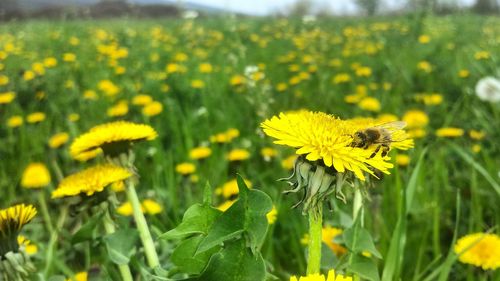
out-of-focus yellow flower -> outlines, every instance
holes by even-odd
[[[183,62],[187,60],[188,59],[188,55],[184,53],[180,52],[178,53],[176,53],[174,57],[174,60],[179,62]]]
[[[83,94],[83,98],[87,100],[97,100],[98,98],[97,93],[95,91],[91,90],[85,90]]]
[[[250,153],[247,150],[243,149],[233,149],[228,153],[227,158],[230,161],[242,161],[247,159],[250,157]]]
[[[125,191],[125,182],[123,181],[116,181],[111,184],[111,189],[115,192],[121,192]]]
[[[63,61],[68,62],[75,62],[76,60],[76,55],[73,53],[64,53],[63,56]]]
[[[15,128],[21,126],[23,123],[23,117],[19,115],[15,115],[8,118],[7,122],[7,126],[13,128]]]
[[[180,72],[181,68],[181,66],[179,64],[175,63],[171,63],[167,64],[166,68],[166,72],[169,74]]]
[[[185,162],[177,165],[175,169],[177,173],[182,174],[180,175],[186,176],[192,174],[196,171],[196,167],[194,164],[186,162]]]
[[[454,247],[454,251],[458,256],[458,260],[463,263],[471,264],[477,267],[480,267],[485,270],[495,270],[500,268],[500,238],[497,234],[479,233],[473,233],[458,239]]]
[[[486,135],[487,134],[483,131],[471,130],[469,132],[469,137],[474,140],[483,140]]]
[[[431,36],[425,35],[420,35],[418,39],[419,43],[424,44],[425,44],[429,43],[431,38],[429,37]]]
[[[410,157],[408,155],[404,154],[397,154],[396,157],[396,164],[397,162],[398,166],[405,167],[410,163]]]
[[[477,144],[473,144],[475,145],[472,145],[471,149],[474,153],[478,153],[480,152],[482,148],[481,145]]]
[[[129,109],[128,105],[126,101],[120,101],[115,105],[109,108],[108,107],[107,114],[110,117],[118,117],[126,115],[128,113]]]
[[[381,108],[381,104],[380,104],[379,100],[373,97],[364,97],[358,104],[358,105],[361,109],[374,112],[379,112]]]
[[[463,69],[458,72],[458,76],[461,78],[466,78],[470,76],[470,72],[468,70],[464,69]]]
[[[245,77],[241,75],[235,75],[231,77],[230,81],[230,85],[235,86],[242,85],[245,81]]]
[[[237,200],[227,200],[225,201],[216,207],[219,210],[223,212],[227,211],[236,201]]]
[[[417,69],[418,69],[426,73],[428,73],[432,72],[433,68],[431,64],[427,61],[420,61],[417,65]]]
[[[217,195],[221,195],[225,198],[227,199],[233,197],[233,196],[238,194],[239,190],[238,191],[237,179],[233,179],[223,184],[222,186],[215,189],[215,194]],[[248,180],[244,179],[245,184],[248,188],[252,188],[252,183]]]
[[[21,186],[25,188],[36,189],[45,187],[50,184],[51,180],[50,172],[47,168],[43,163],[36,162],[34,163],[30,163],[25,169],[22,176],[21,182]]]
[[[32,124],[34,123],[38,123],[44,121],[46,117],[45,113],[41,112],[36,112],[29,114],[26,118],[27,122]]]
[[[477,60],[485,60],[490,58],[491,57],[490,52],[486,51],[478,51],[474,54],[474,58]]]
[[[44,66],[48,68],[55,67],[57,64],[57,59],[53,57],[47,57],[49,58],[45,58],[43,62]]]
[[[133,97],[132,102],[133,105],[144,106],[149,104],[153,102],[153,98],[149,95],[144,94],[140,94]]]
[[[189,156],[190,158],[195,160],[204,159],[210,156],[212,152],[212,151],[209,147],[201,146],[199,147],[194,148],[189,152]]]
[[[345,73],[339,73],[333,77],[332,82],[335,84],[339,84],[346,83],[351,81],[351,78],[349,74]]]
[[[360,77],[370,77],[372,75],[372,71],[370,67],[369,67],[363,66],[365,67],[360,67],[356,69],[356,75]]]
[[[32,69],[36,74],[41,76],[45,74],[45,68],[43,64],[44,63],[36,62],[32,64]]]
[[[34,79],[35,77],[35,73],[33,71],[29,70],[28,70],[23,73],[23,78],[25,81],[29,81]]]
[[[54,135],[49,139],[49,147],[54,148],[58,148],[65,144],[69,139],[69,134],[65,132],[61,132]]]
[[[298,155],[297,154],[293,154],[289,156],[281,161],[281,165],[284,169],[289,170],[293,169],[294,167],[295,162],[298,157]]]
[[[143,107],[142,112],[144,115],[149,116],[155,116],[159,114],[163,111],[163,106],[160,102],[156,101],[150,103]]]
[[[213,70],[213,68],[211,64],[209,63],[201,63],[199,66],[199,71],[202,73],[211,73]]]
[[[268,224],[274,224],[276,222],[277,218],[278,212],[276,208],[277,207],[273,205],[273,207],[266,215],[266,219],[267,217]]]
[[[436,131],[436,136],[441,137],[445,137],[452,138],[459,137],[463,136],[464,132],[464,130],[460,128],[450,127],[444,127],[437,130]]]
[[[80,119],[80,115],[76,113],[72,113],[68,115],[68,120],[71,122],[75,122],[79,120]]]
[[[65,280],[67,281],[88,281],[88,273],[86,272],[79,272],[72,277],[68,279]]]
[[[144,211],[143,212],[150,215],[154,215],[158,214],[162,212],[163,208],[159,203],[151,199],[146,199],[142,201],[142,204],[141,204]]]
[[[199,79],[196,79],[191,81],[191,87],[195,89],[201,89],[205,87],[205,82]]]
[[[286,83],[283,82],[276,85],[276,90],[279,92],[283,92],[287,90],[288,86]]]
[[[120,88],[111,81],[109,80],[102,80],[98,83],[97,87],[100,91],[105,92],[103,93],[107,96],[113,96],[117,95],[120,91]]]
[[[437,93],[432,93],[434,94],[419,94],[415,95],[415,100],[423,103],[426,105],[437,105],[441,104],[443,100],[443,96],[442,95]]]
[[[427,134],[426,130],[422,128],[413,128],[408,130],[408,134],[411,138],[416,139],[425,137]]]
[[[12,102],[15,98],[16,97],[16,93],[12,91],[10,91],[6,92],[0,93],[0,105],[3,104],[8,104]]]
[[[28,255],[33,255],[37,253],[38,252],[38,248],[37,245],[34,244],[24,236],[18,234],[17,241],[20,247],[24,247],[25,250]]]
[[[407,123],[407,127],[410,128],[421,128],[426,126],[429,122],[429,118],[426,113],[420,110],[409,110],[403,115],[402,120]]]
[[[276,156],[277,156],[278,153],[276,149],[269,147],[266,147],[262,148],[260,152],[261,152],[262,157],[267,161],[269,161]]]
[[[336,274],[334,270],[329,270],[328,274],[325,280],[325,276],[321,274],[312,274],[305,276],[301,276],[297,278],[296,276],[292,276],[289,281],[353,281],[352,277],[346,276],[340,274]]]
[[[10,79],[9,78],[9,77],[5,75],[1,75],[0,73],[0,86],[4,86],[8,84]]]

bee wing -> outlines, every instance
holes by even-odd
[[[373,128],[377,128],[386,130],[390,132],[395,132],[393,131],[401,130],[406,127],[407,123],[403,121],[392,121],[394,122],[389,122],[374,126]]]

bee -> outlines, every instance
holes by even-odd
[[[372,145],[377,145],[375,151],[371,154],[369,158],[373,158],[380,150],[382,157],[386,156],[390,150],[391,143],[397,141],[402,141],[400,140],[393,140],[392,135],[395,131],[403,129],[406,125],[406,122],[400,121],[394,121],[371,127],[365,129],[359,130],[354,134],[352,142],[350,146],[355,147],[366,149]]]

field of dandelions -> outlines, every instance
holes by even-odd
[[[206,18],[175,20],[127,20],[49,22],[41,21],[0,24],[0,280],[167,280],[234,281],[284,280],[289,281],[389,280],[420,281],[443,280],[500,280],[500,66],[500,19],[474,16],[431,18],[416,16],[396,19],[268,19]],[[389,136],[384,142],[362,143],[358,135],[372,127]]]

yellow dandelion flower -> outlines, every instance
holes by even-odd
[[[158,214],[162,212],[163,208],[160,204],[153,200],[149,199],[145,199],[144,201],[143,199],[142,206],[143,208],[145,213],[150,215],[154,215]]]
[[[446,137],[450,138],[459,137],[463,136],[464,132],[464,130],[460,128],[450,127],[444,127],[439,129],[435,131],[436,136],[441,137]]]
[[[482,148],[481,145],[477,144],[473,144],[475,145],[472,145],[471,149],[474,153],[478,153],[480,152]]]
[[[76,61],[76,55],[73,53],[64,53],[63,56],[63,61],[68,62],[72,62]]]
[[[325,280],[325,276],[321,274],[312,274],[310,275],[297,277],[295,276],[290,277],[290,281],[353,281],[352,277],[346,276],[340,274],[336,274],[334,270],[329,270]]]
[[[0,86],[4,86],[8,84],[10,79],[9,78],[8,76],[4,75],[0,75]]]
[[[351,78],[349,74],[345,73],[341,73],[334,76],[332,82],[335,84],[339,84],[346,83],[351,81]]]
[[[267,217],[268,224],[274,224],[276,222],[277,218],[278,212],[275,206],[273,204],[273,208],[266,214],[266,219]]]
[[[112,81],[108,80],[101,80],[98,84],[97,88],[101,91],[107,96],[113,96],[117,95],[120,91],[120,88],[113,83]]]
[[[50,184],[51,180],[50,173],[45,164],[41,163],[30,163],[25,169],[22,176],[21,182],[21,186],[25,188],[42,188]]]
[[[175,169],[177,173],[182,174],[180,175],[186,176],[192,174],[196,171],[196,167],[194,164],[186,162],[180,164],[178,164]]]
[[[287,157],[281,161],[281,165],[284,169],[288,170],[292,170],[294,167],[295,161],[297,160],[298,156],[299,155],[294,154]]]
[[[159,114],[163,111],[163,106],[160,102],[156,101],[153,102],[143,107],[142,112],[144,115],[149,116],[155,116]]]
[[[429,43],[431,38],[429,37],[431,36],[425,35],[420,35],[418,39],[419,43],[424,44],[425,44]]]
[[[35,73],[33,71],[29,70],[28,70],[23,73],[23,80],[28,81],[33,80],[35,77]]]
[[[37,253],[38,252],[38,248],[37,245],[34,244],[24,236],[20,235],[18,235],[17,240],[18,244],[20,247],[24,247],[25,250],[28,255],[33,255]]]
[[[469,137],[474,140],[481,140],[485,138],[486,134],[484,131],[470,130],[469,133]]]
[[[408,134],[411,138],[416,139],[425,137],[427,134],[426,130],[421,128],[413,128],[415,129],[410,129],[408,130]]]
[[[69,139],[69,134],[65,132],[61,132],[54,135],[49,139],[49,147],[54,148],[58,148],[65,144]]]
[[[410,157],[408,155],[404,154],[397,154],[396,157],[396,164],[397,162],[398,166],[405,167],[410,163]]]
[[[32,205],[19,204],[5,209],[0,209],[0,241],[6,239],[8,240],[13,239],[17,239],[17,236],[23,226],[30,222],[34,217],[37,213],[36,208]],[[0,252],[0,256],[4,254]]]
[[[211,64],[209,63],[201,63],[199,66],[199,71],[202,73],[211,73],[213,70],[213,68]]]
[[[454,247],[454,252],[459,256],[458,258],[460,262],[480,267],[485,270],[495,270],[500,268],[500,238],[497,234],[477,233],[473,233],[458,239]]]
[[[49,58],[45,58],[43,62],[44,66],[48,68],[55,67],[57,64],[57,59],[53,57],[47,57]]]
[[[372,71],[370,67],[358,67],[355,72],[357,76],[362,77],[370,77],[372,75]]]
[[[80,115],[76,113],[72,113],[68,115],[68,120],[71,122],[75,122],[79,120],[80,119]]]
[[[204,159],[208,157],[212,154],[212,150],[208,147],[201,146],[193,149],[189,152],[189,156],[190,158],[195,160]]]
[[[118,117],[126,115],[128,113],[129,109],[128,105],[126,101],[120,101],[115,105],[109,108],[108,107],[107,114],[110,117]]]
[[[195,89],[201,89],[205,87],[205,82],[199,79],[196,79],[191,81],[191,87]]]
[[[283,83],[278,83],[275,88],[278,92],[283,92],[287,90],[288,89],[288,85],[286,83],[282,82]]]
[[[470,72],[468,70],[464,69],[463,69],[458,72],[458,76],[461,78],[466,78],[470,76]]]
[[[377,99],[373,97],[365,97],[359,101],[358,106],[359,107],[364,110],[375,112],[376,112],[380,111],[381,107],[380,101]]]
[[[106,152],[115,144],[120,143],[124,143],[128,144],[139,141],[146,140],[154,140],[157,136],[157,132],[151,127],[147,125],[133,123],[125,121],[118,121],[114,122],[108,123],[93,127],[90,131],[82,135],[75,139],[70,148],[70,153],[74,159],[79,155],[86,152],[92,151],[98,148],[102,148]]]
[[[267,161],[268,161],[272,158],[276,157],[278,153],[276,149],[269,147],[266,147],[262,148],[260,152],[261,152],[262,157]]]
[[[45,113],[41,112],[36,112],[29,114],[26,118],[27,122],[32,124],[37,123],[44,121],[46,117]]]
[[[228,153],[227,158],[230,161],[242,161],[248,159],[250,156],[250,152],[244,149],[233,149]]]
[[[432,72],[433,68],[431,64],[427,61],[420,61],[417,65],[417,69],[418,69],[426,73],[428,73]]]
[[[235,75],[230,78],[230,85],[235,86],[242,85],[245,81],[245,77],[241,75]]]
[[[58,186],[57,189],[52,192],[52,198],[58,198],[70,196],[75,196],[81,194],[85,194],[89,196],[93,195],[94,193],[103,191],[105,187],[115,182],[124,180],[132,176],[131,172],[121,167],[109,164],[105,164],[103,165],[99,165],[92,167],[71,175],[63,179]]]
[[[66,279],[66,281],[87,281],[88,279],[88,273],[86,272],[78,272],[80,273],[75,274],[72,278]]]
[[[261,126],[266,134],[276,139],[275,143],[292,147],[297,148],[296,154],[305,155],[306,160],[313,161],[322,160],[325,166],[334,168],[337,172],[342,173],[348,171],[352,171],[360,180],[365,180],[364,171],[375,176],[373,169],[376,169],[384,173],[388,174],[393,165],[385,160],[380,154],[370,157],[373,153],[375,148],[367,149],[352,146],[353,140],[353,136],[357,131],[360,126],[355,123],[341,120],[331,115],[319,112],[300,111],[296,113],[282,113],[263,122]]]
[[[23,120],[22,116],[16,115],[15,116],[11,116],[7,121],[7,126],[11,128],[15,128],[21,126],[23,124]]]
[[[489,59],[491,55],[490,56],[490,52],[486,51],[478,51],[474,54],[474,58],[477,60],[484,60]]]
[[[83,94],[83,98],[87,100],[97,100],[98,98],[98,96],[96,92],[92,90],[85,90]]]
[[[0,105],[3,104],[8,104],[12,102],[15,98],[16,97],[16,93],[12,91],[7,92],[1,93],[0,94]]]
[[[429,119],[428,115],[424,112],[419,110],[410,110],[406,112],[402,118],[403,121],[407,123],[408,128],[420,128],[424,127],[429,123]]]
[[[236,179],[234,179],[225,183],[220,187],[216,188],[215,193],[217,195],[221,195],[226,199],[234,196],[238,194],[239,191]],[[248,188],[252,188],[252,183],[248,180],[244,179],[244,181]]]
[[[133,97],[132,102],[133,105],[144,106],[149,104],[153,102],[153,98],[151,96],[143,94],[141,94]]]
[[[225,201],[216,207],[219,210],[223,212],[227,211],[236,201],[237,200],[227,200]]]
[[[133,214],[133,210],[132,205],[131,203],[127,201],[119,206],[116,210],[117,213],[123,216],[132,216]],[[144,211],[143,209],[142,211]]]
[[[343,232],[341,229],[329,226],[325,226],[322,230],[322,241],[336,254],[334,255],[340,256],[347,252],[347,249],[338,244],[334,242],[334,239]]]

